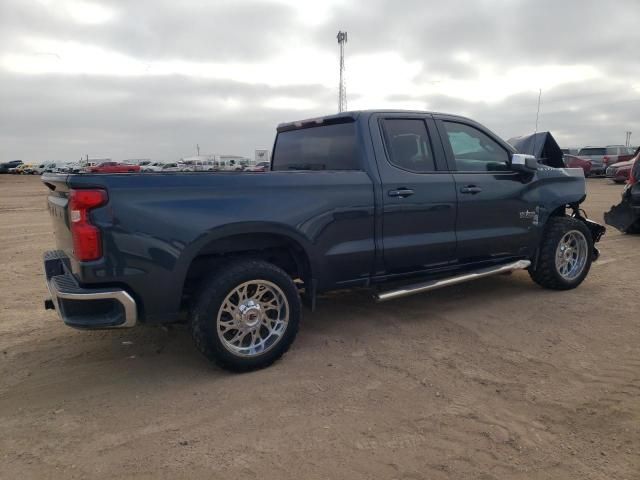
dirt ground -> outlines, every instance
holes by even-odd
[[[396,479],[640,479],[640,316],[637,308],[640,265],[640,237],[622,235],[610,229],[601,244],[602,256],[581,288],[568,292],[546,291],[535,285],[524,271],[378,305],[364,292],[341,293],[321,301],[317,313],[305,312],[300,333],[290,352],[270,369],[236,376],[212,367],[196,352],[186,329],[137,328],[124,331],[82,332],[70,329],[41,304],[46,295],[41,264],[41,252],[54,246],[45,200],[46,193],[38,178],[0,175],[0,424],[0,478],[123,478]],[[621,188],[603,179],[589,179],[585,209],[596,221],[619,197]]]

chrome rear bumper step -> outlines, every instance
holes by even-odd
[[[462,283],[490,276],[528,268],[532,263],[528,260],[519,260],[514,262],[485,268],[447,278],[427,281],[406,286],[402,288],[383,292],[376,293],[375,297],[378,302],[386,301],[428,291]]]
[[[45,309],[55,309],[65,324],[74,328],[87,329],[128,328],[135,326],[138,320],[136,300],[126,291],[119,288],[85,288],[80,285],[75,277],[69,270],[69,258],[62,250],[45,252],[44,259],[44,267],[46,282],[51,298],[44,301]]]

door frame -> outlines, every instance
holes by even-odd
[[[386,200],[382,164],[387,168],[394,169],[415,175],[450,175],[455,188],[455,183],[446,156],[440,133],[437,127],[432,113],[424,112],[400,111],[378,111],[369,113],[367,124],[371,141],[367,154],[372,154],[369,158],[375,159],[375,163],[372,167],[377,178],[375,185],[375,194],[377,203],[375,228],[376,232],[376,255],[375,268],[372,277],[373,282],[406,276],[406,274],[391,274],[387,271],[384,253],[384,207]],[[416,119],[423,120],[431,143],[432,152],[434,156],[436,171],[425,173],[411,172],[391,163],[385,140],[383,123],[384,119]],[[449,265],[433,269],[433,272],[453,268]],[[410,273],[410,275],[422,273],[419,271]]]

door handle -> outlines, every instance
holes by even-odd
[[[388,191],[388,196],[393,197],[397,197],[404,198],[410,196],[414,194],[414,192],[412,189],[404,188],[400,188],[396,190],[392,190]]]
[[[461,193],[472,194],[476,194],[481,192],[482,190],[483,189],[475,185],[468,185],[466,186],[461,188],[460,191]]]

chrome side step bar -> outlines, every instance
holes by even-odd
[[[407,286],[399,289],[376,293],[375,297],[378,302],[382,302],[444,287],[454,285],[498,274],[510,272],[516,270],[529,268],[531,262],[528,260],[520,260],[506,264],[484,268],[471,272],[447,278],[428,281]]]

